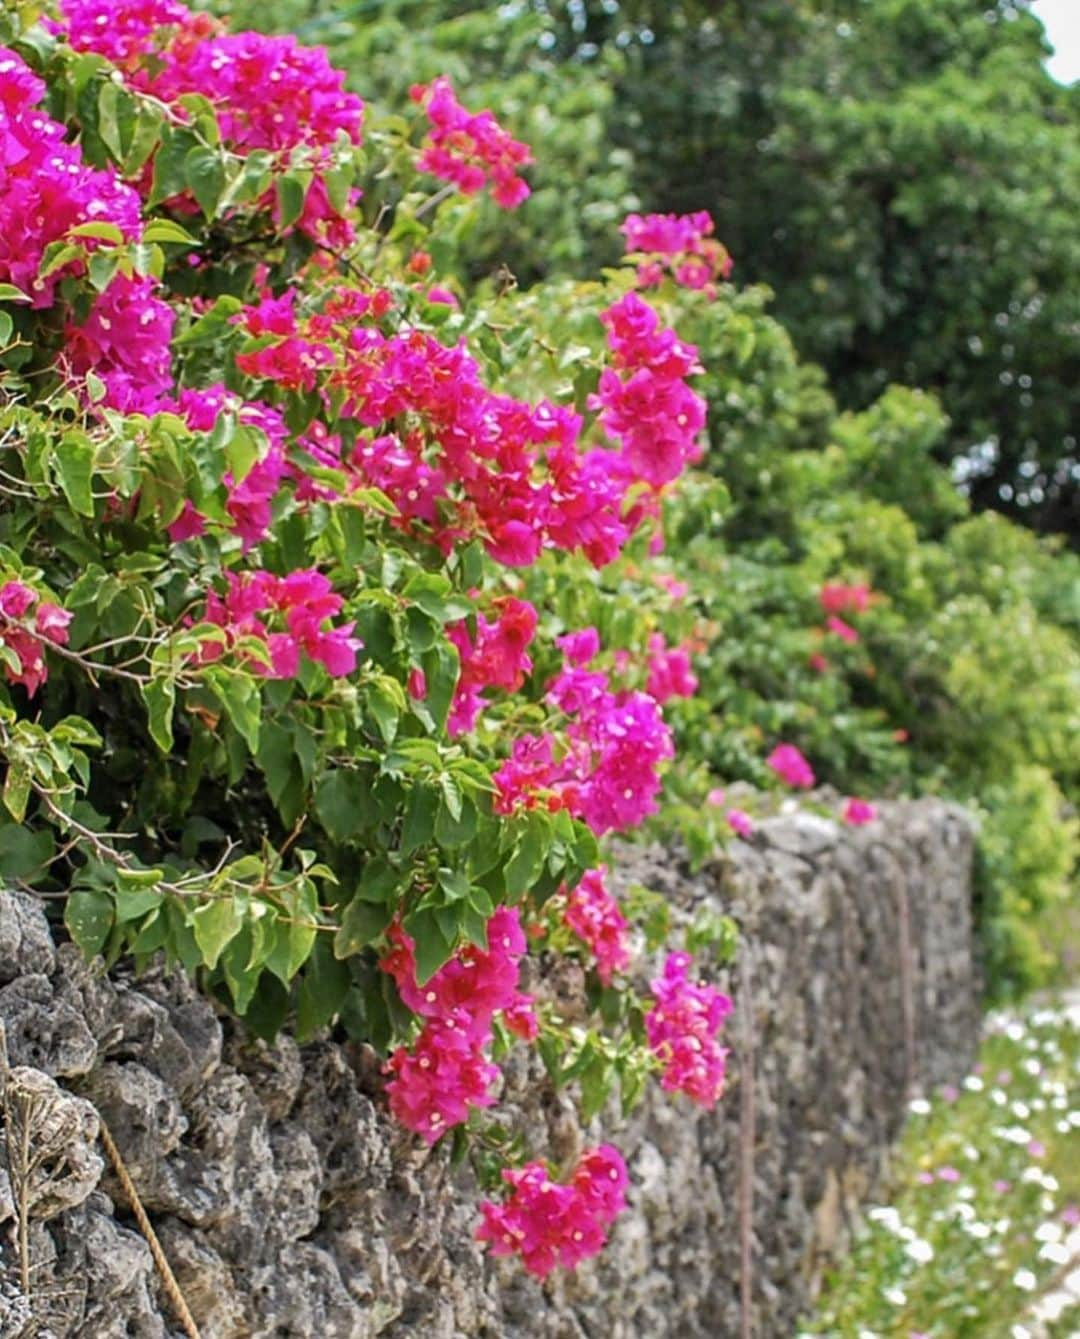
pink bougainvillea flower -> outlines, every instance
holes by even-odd
[[[826,621],[826,627],[829,632],[849,644],[856,644],[860,640],[858,631],[836,615],[830,615]]]
[[[615,899],[604,883],[605,868],[601,867],[586,872],[577,886],[567,896],[562,919],[579,939],[590,947],[596,959],[598,975],[605,986],[610,985],[614,973],[623,970],[629,962],[629,926]]]
[[[675,697],[692,697],[698,689],[698,680],[691,670],[690,653],[686,646],[668,647],[662,634],[650,635],[648,643],[648,675],[646,690],[660,705]]]
[[[839,583],[825,584],[821,589],[819,598],[822,608],[826,614],[856,613],[865,611],[869,606],[873,597],[869,587],[863,584],[849,585]]]
[[[418,162],[419,168],[455,185],[463,194],[474,195],[489,183],[495,203],[505,209],[516,209],[530,195],[530,188],[518,173],[534,159],[528,145],[514,139],[500,127],[489,109],[470,114],[458,101],[448,77],[440,76],[429,84],[418,84],[410,87],[410,97],[424,108],[430,125]]]
[[[703,983],[694,984],[687,976],[691,962],[689,954],[677,952],[667,956],[661,976],[653,980],[650,986],[655,1002],[645,1019],[648,1043],[663,1067],[661,1083],[665,1090],[684,1092],[702,1107],[712,1108],[723,1091],[727,1050],[716,1042],[716,1036],[733,1007],[731,999],[716,989]]]
[[[18,664],[13,666],[6,657],[2,663],[4,675],[8,682],[21,685],[32,698],[48,677],[43,642],[62,647],[69,641],[68,627],[73,617],[71,613],[51,602],[39,599],[38,593],[25,584],[17,581],[6,581],[0,588],[0,644]],[[26,622],[33,613],[32,625]]]
[[[507,1168],[501,1174],[512,1192],[502,1204],[489,1200],[481,1204],[482,1221],[476,1232],[476,1239],[487,1244],[493,1255],[520,1254],[527,1271],[543,1279],[558,1265],[570,1269],[603,1248],[611,1222],[625,1206],[628,1177],[624,1161],[614,1146],[602,1145],[584,1152],[568,1183],[555,1182],[541,1162],[532,1162],[519,1169]]]
[[[875,821],[879,815],[875,805],[867,801],[855,798],[849,798],[845,803],[842,813],[843,822],[853,826],[864,825]]]
[[[781,744],[776,746],[766,761],[768,766],[787,784],[793,787],[808,789],[814,786],[816,778],[810,764],[795,746],[788,744]]]
[[[660,283],[666,270],[681,286],[701,291],[711,298],[717,294],[716,281],[729,278],[733,262],[724,247],[711,237],[715,223],[705,210],[685,215],[665,214],[629,215],[621,226],[627,253],[644,253],[649,257],[638,266],[638,284],[649,288]]]
[[[741,809],[733,808],[728,810],[726,817],[729,826],[734,833],[743,838],[748,838],[753,834],[754,824],[751,816]]]

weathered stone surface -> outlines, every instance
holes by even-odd
[[[67,945],[54,946],[41,909],[23,894],[0,894],[0,1016],[7,1024],[12,1061],[64,1116],[65,1151],[31,1198],[36,1311],[54,1339],[171,1339],[181,1333],[118,1184],[96,1150],[96,1110],[114,1135],[205,1339],[640,1339],[721,1339],[739,1334],[740,1167],[754,1185],[749,1234],[754,1334],[761,1339],[788,1337],[829,1253],[842,1248],[859,1205],[875,1184],[901,1122],[908,1088],[958,1078],[971,1060],[978,1011],[968,915],[971,827],[964,813],[935,801],[883,805],[882,821],[859,830],[796,811],[762,822],[754,838],[694,875],[671,849],[626,846],[618,854],[616,886],[641,883],[668,896],[676,921],[688,921],[704,908],[734,916],[743,933],[736,961],[722,982],[737,998],[729,1093],[711,1114],[653,1092],[625,1122],[613,1111],[583,1130],[568,1094],[551,1092],[536,1055],[519,1049],[508,1061],[501,1110],[540,1149],[566,1161],[601,1135],[623,1148],[633,1177],[631,1210],[619,1219],[607,1251],[593,1264],[540,1285],[512,1262],[487,1259],[473,1240],[476,1191],[466,1170],[451,1174],[446,1148],[430,1150],[387,1120],[377,1062],[367,1047],[254,1041],[178,976],[107,977]],[[0,1144],[0,1337],[17,1333],[25,1312],[16,1257],[6,1243],[14,1209]],[[568,1018],[580,1009],[581,971],[564,963],[526,983],[555,997]],[[756,1125],[739,1127],[751,1084]]]

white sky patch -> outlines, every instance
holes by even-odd
[[[1042,22],[1046,30],[1048,39],[1055,49],[1054,55],[1047,61],[1047,68],[1052,77],[1064,84],[1068,84],[1080,78],[1080,0],[1033,0],[1032,11]]]

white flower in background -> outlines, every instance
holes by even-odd
[[[1058,1133],[1063,1134],[1069,1134],[1073,1128],[1068,1120],[1063,1119],[1056,1122],[1055,1128]]]
[[[1070,1111],[1067,1116],[1069,1123],[1074,1127],[1080,1127],[1080,1111]]]
[[[1034,1239],[1041,1242],[1059,1242],[1064,1235],[1062,1226],[1058,1223],[1050,1221],[1042,1224],[1034,1231]]]
[[[1060,1243],[1048,1242],[1039,1249],[1039,1258],[1049,1261],[1054,1264],[1061,1265],[1068,1263],[1070,1254],[1066,1247]]]
[[[905,1250],[909,1257],[917,1263],[921,1264],[930,1262],[934,1257],[934,1251],[930,1243],[923,1239],[915,1237],[906,1244]]]
[[[1030,1291],[1034,1289],[1038,1283],[1035,1275],[1032,1271],[1021,1268],[1015,1273],[1012,1280],[1015,1286],[1025,1291]]]
[[[901,1219],[896,1209],[889,1206],[878,1206],[870,1209],[867,1216],[872,1221],[881,1225],[888,1231],[896,1233],[901,1229]]]
[[[917,1098],[909,1102],[908,1108],[911,1113],[917,1115],[925,1115],[930,1113],[931,1109],[931,1104],[925,1098]]]
[[[956,1194],[958,1199],[965,1200],[970,1200],[974,1198],[976,1193],[974,1187],[965,1184],[957,1188]]]
[[[1030,1114],[1030,1109],[1027,1104],[1021,1101],[1013,1101],[1011,1108],[1012,1114],[1020,1120],[1025,1120],[1029,1118]]]
[[[997,1106],[1003,1106],[1007,1105],[1007,1096],[1003,1090],[996,1088],[990,1091],[990,1098],[993,1104]]]
[[[979,1092],[983,1090],[984,1086],[983,1080],[978,1076],[973,1074],[964,1078],[963,1083],[964,1088],[972,1092]]]
[[[991,1132],[996,1136],[1009,1142],[1021,1145],[1025,1145],[1029,1143],[1032,1137],[1030,1132],[1026,1128],[1018,1126],[1010,1127],[995,1127]]]
[[[1032,1339],[1032,1335],[1031,1331],[1022,1325],[1017,1324],[1012,1326],[1010,1331],[1011,1339]]]
[[[969,1222],[974,1220],[976,1216],[974,1208],[968,1203],[963,1202],[959,1202],[953,1205],[953,1215],[965,1222]]]
[[[991,1234],[992,1230],[989,1224],[979,1221],[974,1221],[966,1224],[966,1229],[969,1235],[977,1240],[986,1240]]]
[[[907,1300],[907,1295],[901,1288],[895,1287],[891,1287],[883,1290],[882,1296],[892,1305],[899,1307],[905,1305]]]
[[[1005,1027],[1005,1034],[1012,1042],[1019,1042],[1025,1037],[1025,1029],[1022,1023],[1015,1019],[1009,1021]]]
[[[969,1144],[963,1148],[963,1153],[966,1158],[971,1161],[979,1161],[981,1156],[978,1150],[973,1145]]]

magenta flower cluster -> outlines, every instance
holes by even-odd
[[[813,787],[816,779],[812,767],[796,746],[782,742],[774,748],[767,759],[767,765],[788,785],[794,788],[808,789]]]
[[[530,188],[518,173],[533,160],[528,145],[516,140],[500,127],[490,110],[470,114],[458,101],[448,78],[441,76],[428,85],[416,84],[410,90],[410,97],[423,107],[431,126],[424,140],[419,161],[419,168],[455,185],[463,194],[474,195],[490,183],[494,201],[504,209],[515,209],[530,196]]]
[[[40,110],[46,87],[15,52],[0,46],[0,281],[12,284],[26,294],[36,309],[52,306],[57,285],[66,274],[82,273],[82,263],[74,258],[46,275],[39,275],[45,251],[53,243],[65,240],[73,227],[94,224],[111,224],[126,241],[137,241],[142,233],[139,196],[110,172],[95,170],[84,164],[79,146],[67,142],[65,128]],[[98,238],[83,239],[88,252],[102,245]]]
[[[62,646],[68,643],[68,628],[73,614],[42,598],[30,587],[18,581],[6,581],[0,588],[0,665],[8,682],[22,685],[31,698],[47,679],[48,672],[43,653],[42,641]]]
[[[733,1008],[731,999],[716,989],[703,983],[695,984],[688,977],[691,959],[687,953],[668,954],[661,976],[650,984],[655,1003],[644,1021],[649,1044],[663,1066],[662,1085],[666,1090],[683,1092],[699,1105],[709,1108],[713,1107],[723,1091],[728,1050],[716,1042],[717,1033]]]
[[[607,888],[604,879],[606,869],[601,867],[586,872],[577,886],[566,895],[562,918],[565,924],[594,954],[598,977],[605,986],[610,985],[615,973],[623,970],[630,960],[628,923],[616,900]]]
[[[200,94],[214,102],[224,141],[241,152],[266,149],[275,155],[278,169],[285,170],[294,151],[306,150],[306,164],[314,174],[296,227],[318,241],[337,247],[352,241],[353,229],[331,202],[325,181],[339,137],[358,146],[362,137],[363,104],[360,98],[344,90],[344,74],[331,66],[324,49],[301,47],[293,36],[268,36],[254,32],[226,33],[209,15],[199,15],[170,0],[129,0],[119,5],[113,0],[62,0],[60,27],[76,50],[101,53],[125,71],[134,87],[168,103],[182,120],[189,114],[180,100],[186,94]],[[260,208],[278,209],[272,188],[259,203]]]
[[[460,950],[421,987],[418,983],[414,941],[399,924],[389,930],[390,949],[379,965],[393,977],[403,1002],[424,1021],[420,1036],[411,1047],[398,1047],[387,1061],[387,1071],[393,1076],[387,1088],[392,1111],[401,1123],[422,1135],[429,1144],[437,1141],[447,1130],[467,1120],[470,1108],[490,1106],[499,1069],[486,1057],[496,1013],[507,1012],[512,1030],[527,1036],[536,1035],[530,999],[518,992],[519,963],[527,947],[517,908],[499,907],[487,923],[488,951],[469,945]]]
[[[602,313],[612,354],[612,366],[602,372],[593,405],[600,410],[600,422],[606,433],[620,444],[623,463],[630,480],[642,480],[657,489],[676,478],[686,466],[702,457],[698,439],[705,423],[705,401],[686,384],[686,378],[701,371],[696,348],[680,339],[673,330],[661,327],[657,313],[633,291]]]
[[[484,703],[482,693],[489,688],[497,688],[509,693],[517,690],[533,666],[527,651],[537,628],[537,612],[531,603],[512,597],[503,597],[495,601],[496,621],[490,621],[482,614],[477,615],[475,636],[470,635],[466,621],[448,626],[446,633],[459,652],[461,668],[448,722],[450,733],[455,736],[474,729]]]
[[[483,1221],[475,1234],[479,1240],[487,1243],[493,1255],[520,1254],[527,1271],[543,1279],[559,1264],[568,1269],[601,1250],[606,1241],[609,1225],[625,1206],[628,1177],[624,1159],[612,1145],[601,1145],[583,1153],[568,1183],[555,1182],[541,1162],[532,1162],[519,1169],[505,1169],[501,1175],[513,1191],[505,1202],[486,1201],[480,1205]]]
[[[715,296],[717,281],[728,279],[732,268],[732,259],[722,244],[713,238],[714,222],[707,211],[698,211],[687,215],[663,214],[629,215],[620,227],[624,235],[626,252],[632,254],[643,253],[648,257],[638,266],[638,283],[645,288],[660,284],[666,271],[680,285]]]
[[[542,804],[554,811],[563,809],[585,821],[598,835],[635,827],[656,810],[656,797],[660,788],[659,765],[674,755],[671,733],[654,698],[644,692],[613,689],[609,673],[570,663],[549,683],[545,700],[566,719],[559,736],[526,734],[514,741],[509,758],[495,774],[497,811],[504,814]]]
[[[213,591],[209,594],[203,620],[223,629],[224,638],[206,638],[197,657],[198,664],[212,663],[244,639],[255,638],[266,646],[265,658],[244,650],[243,655],[254,671],[271,678],[294,678],[299,672],[302,654],[321,665],[334,677],[344,677],[354,672],[361,641],[351,635],[354,623],[326,626],[341,610],[343,602],[326,577],[314,569],[300,569],[281,579],[266,571],[226,572],[227,590],[223,598]],[[283,623],[285,630],[271,630],[272,626]]]

